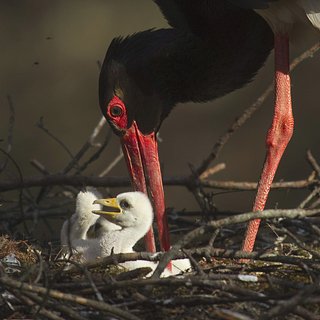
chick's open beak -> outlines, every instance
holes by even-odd
[[[120,214],[122,214],[122,211],[118,203],[116,198],[111,198],[107,199],[98,199],[93,202],[93,204],[99,204],[103,206],[103,210],[93,210],[92,212],[96,214],[103,215],[109,215],[114,216]]]

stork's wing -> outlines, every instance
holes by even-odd
[[[243,8],[252,9],[265,9],[269,7],[268,4],[270,2],[275,1],[277,0],[227,0],[237,6],[239,6]]]
[[[187,31],[197,34],[207,35],[211,32],[219,32],[219,28],[225,28],[226,24],[228,20],[230,27],[235,21],[234,17],[238,16],[237,22],[241,21],[241,12],[248,8],[250,3],[255,3],[255,8],[267,7],[267,0],[218,0],[154,0],[160,9],[170,26],[177,29],[181,29]]]

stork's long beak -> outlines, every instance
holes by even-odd
[[[122,214],[122,211],[118,203],[116,198],[111,198],[107,199],[98,199],[93,202],[93,204],[98,204],[102,205],[104,210],[93,210],[92,212],[96,214],[103,215],[109,215],[113,216],[117,215]]]
[[[167,251],[170,247],[169,232],[167,220],[165,213],[164,193],[157,146],[156,135],[154,132],[147,135],[142,134],[135,121],[127,131],[124,136],[122,136],[121,141],[123,150],[134,189],[148,194],[152,202],[155,215],[158,227],[161,249]],[[152,252],[156,251],[153,234],[152,230],[147,233],[146,242],[147,250]]]

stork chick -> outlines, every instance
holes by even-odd
[[[94,188],[89,187],[84,191],[80,191],[77,196],[76,201],[76,209],[74,214],[68,219],[63,224],[60,235],[61,243],[64,252],[70,252],[70,248],[76,252],[82,253],[90,249],[88,246],[89,242],[87,241],[89,238],[93,239],[92,246],[94,243],[94,239],[98,241],[100,237],[110,231],[120,229],[120,227],[92,213],[92,210],[97,210],[101,209],[101,206],[97,204],[93,204],[94,201],[103,196]],[[91,248],[91,250],[98,251]]]
[[[119,230],[113,230],[100,239],[101,257],[109,256],[112,253],[127,253],[134,252],[133,248],[137,241],[141,239],[148,231],[152,225],[153,217],[153,211],[152,206],[147,196],[141,192],[126,192],[118,195],[116,198],[95,200],[93,204],[98,204],[103,206],[103,210],[94,210],[93,213],[97,214],[122,228]],[[163,276],[167,276],[179,273],[191,268],[189,259],[179,259],[172,262],[172,271],[166,269],[162,275]],[[120,265],[122,265],[129,269],[148,266],[155,270],[157,263],[139,260],[137,261],[126,262]]]

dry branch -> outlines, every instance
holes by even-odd
[[[222,149],[236,131],[242,127],[263,104],[265,101],[273,91],[274,87],[274,83],[272,82],[256,101],[242,113],[242,115],[234,121],[234,122],[222,136],[220,136],[218,140],[213,147],[210,153],[207,157],[195,171],[199,177],[207,169],[211,162],[215,160],[218,156]],[[296,58],[292,62],[290,65],[290,71],[292,72],[300,63],[309,58],[313,57],[316,52],[320,50],[320,43],[317,43],[311,47]]]
[[[97,301],[72,294],[64,293],[60,291],[46,288],[39,286],[32,285],[27,283],[11,279],[5,275],[0,278],[0,283],[4,286],[12,289],[16,289],[23,292],[25,291],[35,293],[39,295],[48,296],[55,299],[66,301],[94,308],[101,311],[109,313],[122,319],[133,320],[139,320],[139,318],[129,313],[111,305],[103,302]]]
[[[290,209],[288,210],[265,210],[261,212],[251,212],[222,219],[215,221],[211,221],[206,225],[198,228],[190,232],[177,242],[169,251],[165,253],[154,273],[151,277],[155,278],[159,277],[169,262],[172,258],[179,250],[192,242],[206,233],[228,225],[246,222],[255,219],[285,218],[289,218],[291,219],[312,216],[319,213],[320,209],[309,210],[299,209]]]
[[[64,186],[83,187],[87,186],[100,187],[127,187],[131,186],[129,178],[121,177],[97,177],[77,175],[52,174],[48,176],[24,178],[23,180],[19,179],[4,180],[0,181],[0,192],[10,191],[20,188],[42,187],[53,186]],[[189,188],[193,188],[195,186],[200,186],[204,188],[212,188],[226,190],[233,190],[252,191],[256,190],[257,182],[215,181],[217,180],[202,180],[196,181],[192,178],[188,176],[175,176],[171,177],[164,177],[163,181],[166,186],[181,186]],[[276,182],[272,184],[271,188],[276,189],[299,189],[308,188],[319,184],[319,181],[313,178],[307,178],[309,179],[284,182]]]

